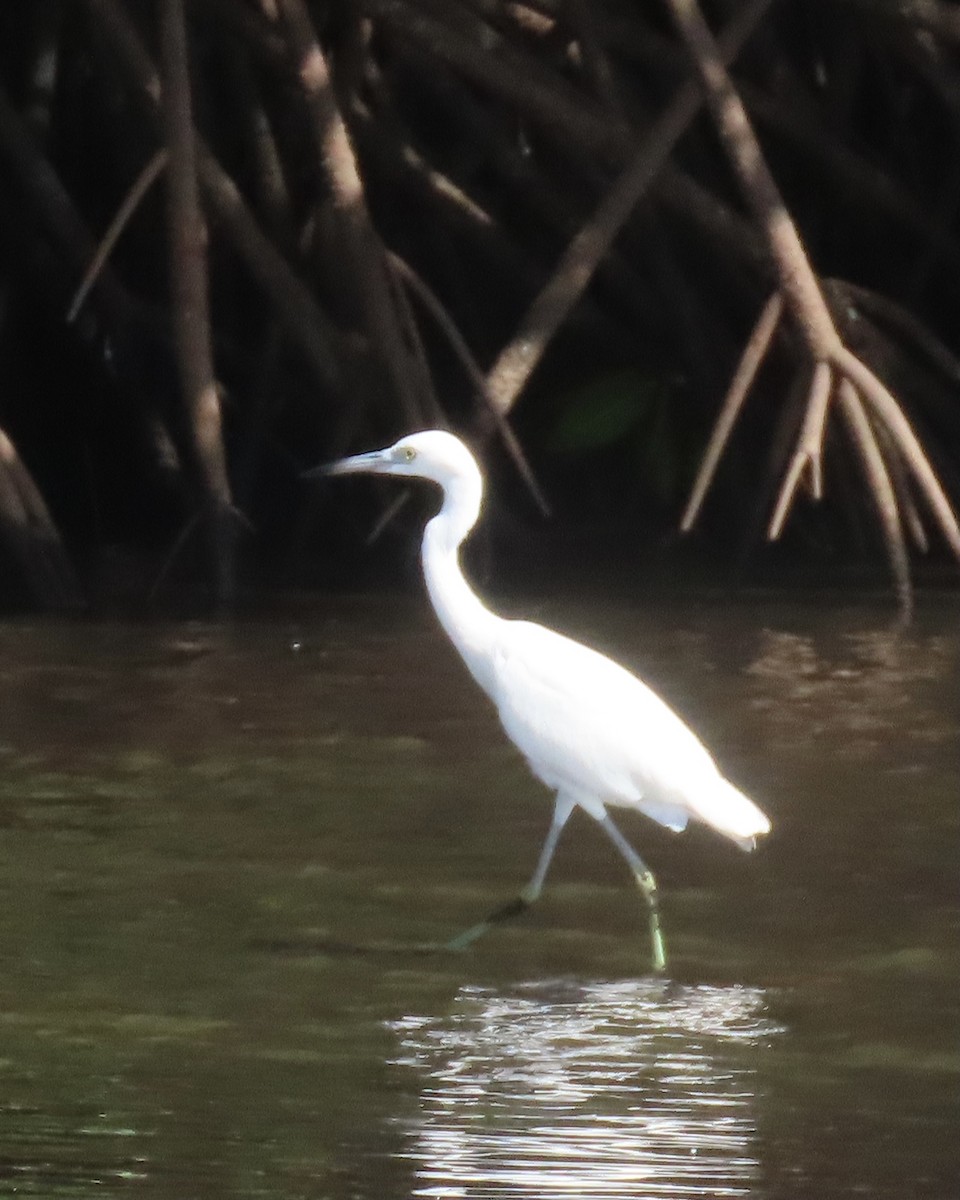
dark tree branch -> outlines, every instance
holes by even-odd
[[[877,421],[884,426],[926,500],[949,547],[960,562],[960,527],[946,494],[898,401],[857,356],[843,344],[818,280],[751,127],[746,110],[724,66],[721,55],[696,0],[667,0],[673,17],[701,77],[708,103],[724,148],[740,182],[745,197],[765,235],[789,315],[813,365],[813,378],[795,451],[788,465],[767,536],[777,537],[790,508],[801,475],[807,470],[816,499],[821,491],[820,457],[829,400],[836,387],[844,388],[844,413],[873,495],[902,613],[908,614],[912,604],[912,590],[900,519],[893,523],[888,514],[897,501],[886,471],[877,470],[878,444],[866,440],[857,406],[863,400]]]
[[[323,169],[333,200],[333,210],[349,266],[341,285],[352,287],[357,295],[369,341],[383,363],[409,426],[422,423],[425,402],[433,395],[429,378],[406,343],[391,289],[390,268],[368,212],[361,175],[346,126],[335,97],[327,59],[317,39],[304,0],[278,0],[281,19],[310,116],[310,125],[316,155]]]
[[[183,0],[162,0],[160,11],[160,39],[164,70],[163,109],[167,151],[168,232],[173,323],[183,397],[187,409],[196,480],[208,538],[216,600],[220,605],[231,602],[235,588],[233,503],[227,472],[219,397],[213,359],[206,264],[206,232],[200,209],[190,87],[187,40]]]

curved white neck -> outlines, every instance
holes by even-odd
[[[444,499],[440,512],[426,525],[421,550],[423,571],[431,601],[441,624],[477,682],[490,695],[494,694],[492,651],[498,627],[503,620],[486,608],[465,579],[459,563],[459,546],[477,521],[482,499],[482,481],[478,470],[475,477],[459,479],[444,490]]]

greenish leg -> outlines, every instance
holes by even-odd
[[[651,942],[653,970],[659,974],[666,969],[666,957],[665,946],[660,924],[658,901],[658,890],[654,875],[619,830],[608,814],[604,813],[603,819],[597,819],[601,827],[627,862],[648,907],[649,926]]]
[[[446,944],[445,948],[454,952],[465,949],[499,923],[522,913],[535,902],[541,893],[548,869],[555,852],[560,835],[575,806],[574,802],[562,796],[557,796],[552,822],[541,851],[536,870],[530,881],[521,891],[517,897],[490,913],[484,920],[472,926]]]

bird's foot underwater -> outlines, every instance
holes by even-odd
[[[666,953],[664,940],[659,925],[659,921],[651,919],[651,925],[652,961],[653,969],[656,974],[662,974],[666,969]]]
[[[527,894],[526,888],[518,896],[490,913],[484,920],[469,928],[446,943],[444,948],[451,951],[461,951],[466,949],[496,925],[503,921],[522,914],[532,904],[532,899]]]

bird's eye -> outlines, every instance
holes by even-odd
[[[410,446],[405,446],[401,448],[400,454],[403,460],[408,463],[412,462],[416,458],[417,454],[416,450]]]

